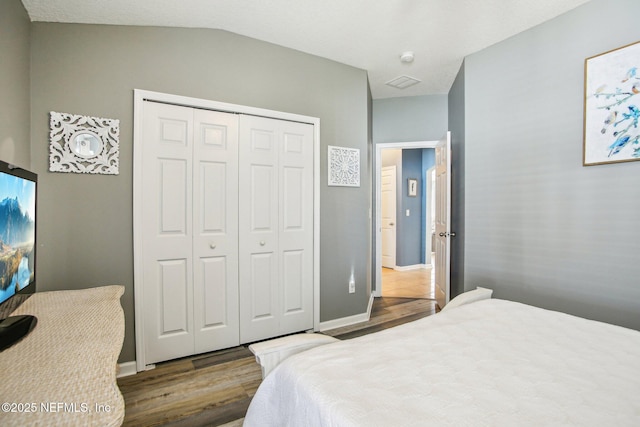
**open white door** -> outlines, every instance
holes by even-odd
[[[452,238],[450,221],[451,217],[451,177],[450,173],[451,163],[451,147],[450,132],[447,132],[445,136],[439,142],[435,149],[436,165],[436,202],[435,225],[435,290],[437,303],[441,309],[449,302],[450,296],[450,239]]]
[[[396,268],[396,205],[397,201],[396,194],[396,166],[382,167],[381,180],[382,191],[381,196],[381,203],[382,217],[381,221],[382,235],[382,267],[392,268]]]

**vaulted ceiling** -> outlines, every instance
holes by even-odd
[[[22,0],[32,21],[221,29],[308,53],[367,70],[373,98],[443,94],[448,92],[464,57],[571,10],[590,0],[276,0]],[[420,81],[403,89],[391,87],[387,83],[402,75]],[[399,57],[405,52],[413,52],[413,62],[402,62]]]

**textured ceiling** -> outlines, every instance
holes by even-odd
[[[373,98],[442,94],[448,92],[464,57],[577,7],[590,0],[376,0],[226,0],[22,0],[32,21],[154,26],[212,28],[225,30],[301,51],[367,70]],[[422,81],[405,89],[390,88],[385,83],[403,74]],[[403,51],[414,51],[416,60],[409,64],[401,63],[399,57]]]

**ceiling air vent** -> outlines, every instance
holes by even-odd
[[[392,80],[387,82],[386,85],[399,89],[404,89],[411,86],[421,82],[422,81],[412,77],[404,75],[397,77]]]

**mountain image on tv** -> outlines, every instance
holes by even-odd
[[[23,210],[17,197],[13,198],[8,197],[0,201],[0,292],[13,294],[30,283],[34,268],[33,252],[35,237],[35,221]]]

